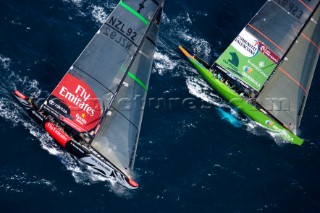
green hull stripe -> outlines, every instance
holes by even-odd
[[[128,73],[129,77],[130,77],[134,80],[146,91],[148,90],[145,84],[138,78],[132,73],[129,71]]]
[[[146,19],[136,11],[126,4],[123,2],[121,0],[119,4],[133,14],[141,20],[144,24],[148,26],[150,24],[148,20]]]

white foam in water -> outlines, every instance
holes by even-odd
[[[3,69],[8,69],[9,65],[10,65],[11,59],[3,56],[1,54],[0,57],[0,63],[1,67],[5,68]]]
[[[55,191],[58,189],[57,188],[52,181],[42,178],[37,177],[18,170],[18,171],[13,172],[16,174],[8,175],[8,171],[1,171],[2,175],[0,177],[0,187],[3,191],[10,192],[21,193],[25,191],[26,186],[30,187],[31,186],[43,186],[50,189],[51,191]]]
[[[178,63],[177,62],[172,60],[167,54],[162,54],[162,53],[157,51],[154,55],[155,68],[154,70],[158,72],[159,75],[163,75],[164,73],[169,72],[173,70],[177,67]]]
[[[219,107],[230,108],[229,106],[225,104],[223,100],[217,95],[212,93],[210,87],[204,81],[204,80],[194,77],[189,76],[188,78],[187,76],[187,86],[189,90],[189,93],[201,99],[206,102],[214,105]]]
[[[97,6],[93,5],[95,6],[93,6],[92,15],[95,20],[96,21],[102,24],[106,21],[108,16],[104,10],[103,7]]]
[[[188,27],[192,24],[192,20],[190,18],[188,13],[180,14],[171,19],[163,12],[161,23],[161,28],[167,30],[161,30],[159,36],[157,44],[157,51],[154,57],[155,66],[153,72],[156,72],[160,75],[168,74],[172,76],[186,76],[186,71],[192,70],[192,68],[186,64],[185,66],[181,66],[181,56],[178,51],[178,47],[179,43],[184,36],[188,35],[187,32],[189,31]],[[210,48],[209,43],[202,39],[190,36],[189,35],[188,40],[191,44],[199,47],[206,58],[210,55]],[[172,46],[176,46],[176,49],[173,49]]]
[[[187,86],[189,90],[190,94],[191,94],[199,98],[208,103],[215,105],[215,106],[224,108],[224,110],[228,110],[225,112],[231,113],[237,120],[238,121],[245,126],[246,130],[251,133],[258,136],[266,136],[268,135],[272,137],[276,143],[276,144],[280,146],[287,142],[284,141],[281,137],[281,133],[275,133],[271,131],[269,131],[264,127],[248,118],[245,118],[240,115],[239,112],[232,108],[230,104],[225,102],[221,97],[213,93],[207,83],[200,77],[199,78],[190,76],[188,77],[187,78]]]
[[[113,2],[107,1],[98,6],[99,5],[88,4],[88,1],[80,0],[61,0],[64,2],[76,6],[77,11],[78,12],[74,15],[83,17],[84,16],[91,16],[91,17],[96,23],[100,25],[105,22],[107,18],[109,13],[115,8],[117,4]],[[70,19],[74,19],[74,17],[69,17]]]
[[[64,2],[71,3],[77,6],[77,7],[81,7],[83,2],[82,0],[63,0]]]

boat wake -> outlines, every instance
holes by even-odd
[[[271,137],[279,147],[289,142],[284,141],[281,135],[283,133],[276,133],[269,130],[264,127],[256,122],[250,119],[245,117],[235,109],[228,103],[226,102],[217,95],[213,93],[213,90],[208,86],[204,80],[197,78],[192,79],[192,76],[187,82],[188,87],[190,94],[191,94],[207,102],[216,106],[219,113],[221,119],[226,121],[235,127],[239,128],[243,128],[250,133],[257,136],[264,136]]]
[[[243,128],[252,134],[259,136],[271,136],[276,143],[276,144],[280,146],[288,142],[286,142],[281,138],[280,133],[277,133],[266,130],[264,127],[253,121],[245,117],[219,96],[213,92],[213,91],[210,87],[201,77],[197,76],[188,76],[186,83],[190,94],[195,96],[206,102],[215,106],[218,112],[221,119],[226,121],[235,127],[239,128]]]

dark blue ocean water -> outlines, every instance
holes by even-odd
[[[204,59],[212,63],[229,44],[265,1],[234,0],[167,0],[159,38],[154,69],[151,76],[148,98],[178,99],[170,108],[167,103],[158,108],[152,104],[147,104],[144,116],[135,166],[135,179],[141,184],[137,191],[129,191],[91,174],[57,146],[39,127],[32,123],[10,95],[10,91],[15,88],[39,98],[45,98],[56,85],[114,7],[118,1],[104,0],[0,0],[0,150],[0,212],[7,212],[271,212],[320,212],[320,122],[319,118],[320,112],[320,68],[318,64],[299,134],[306,139],[302,147],[286,144],[240,115],[217,97],[178,52],[177,45],[198,46]],[[192,107],[178,100],[190,99]]]

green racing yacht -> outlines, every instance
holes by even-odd
[[[285,141],[298,145],[302,145],[303,141],[297,134],[297,130],[300,125],[312,80],[316,68],[320,50],[320,0],[307,1],[303,0],[269,0],[263,6],[216,61],[211,66],[198,57],[195,53],[182,46],[178,47],[209,85],[220,95],[245,115],[269,131],[275,133]]]

